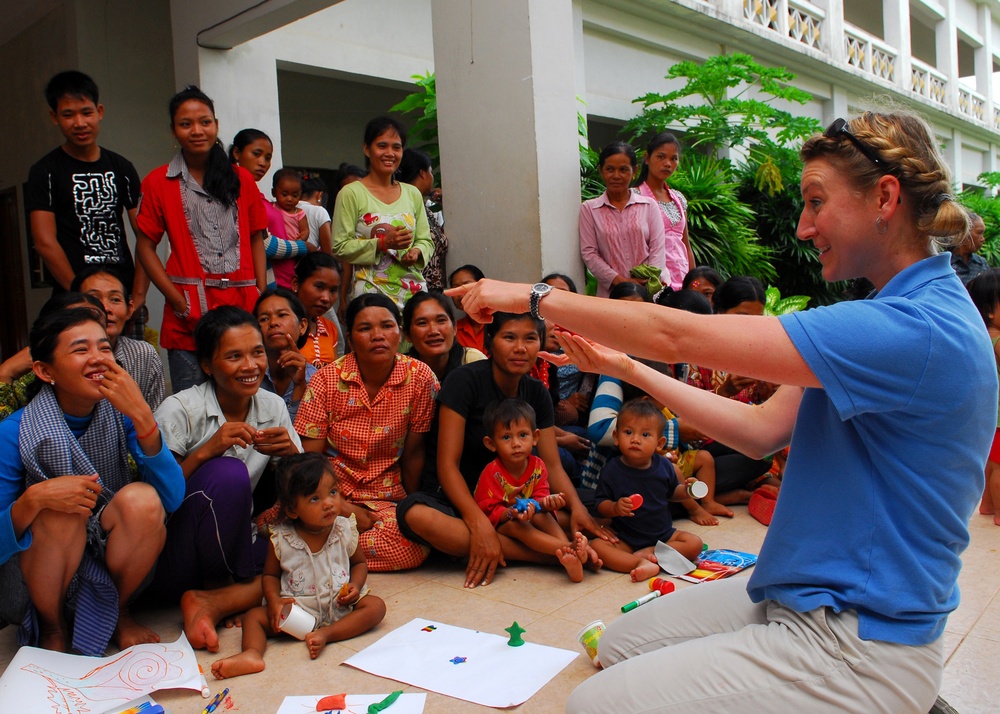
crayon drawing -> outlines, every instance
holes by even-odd
[[[29,714],[36,712],[48,714],[98,714],[159,689],[182,688],[201,690],[200,678],[194,653],[183,634],[176,642],[138,645],[107,658],[93,658],[58,653],[31,647],[21,647],[0,679],[0,710]]]

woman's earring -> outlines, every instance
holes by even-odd
[[[876,218],[875,224],[877,229],[877,232],[881,235],[887,234],[888,229],[888,222],[880,216]]]

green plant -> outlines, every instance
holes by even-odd
[[[961,204],[982,217],[985,225],[985,238],[982,248],[977,252],[993,266],[1000,266],[1000,198],[991,195],[990,191],[1000,185],[1000,172],[985,172],[978,177],[990,190],[970,189],[959,194],[958,199]]]
[[[409,142],[428,154],[435,165],[439,163],[440,154],[438,138],[435,73],[428,72],[423,75],[411,75],[419,89],[409,95],[388,111],[406,114],[417,112],[418,116],[408,133]]]
[[[684,87],[666,94],[649,93],[633,101],[643,105],[642,113],[627,123],[626,130],[638,138],[673,127],[681,129],[690,145],[712,153],[734,146],[760,153],[762,160],[772,149],[800,141],[821,130],[816,119],[796,116],[776,106],[777,102],[808,103],[810,94],[787,84],[796,76],[784,68],[764,67],[747,54],[736,53],[710,57],[700,64],[692,61],[681,62],[671,66],[666,79],[687,79]],[[684,103],[691,98],[701,98],[699,103]]]
[[[764,315],[771,316],[778,316],[796,312],[805,308],[810,300],[810,297],[803,295],[795,295],[782,298],[780,291],[777,287],[769,286],[765,292],[765,296]]]
[[[737,192],[738,184],[732,179],[732,169],[729,161],[693,152],[686,155],[670,183],[684,194],[688,202],[689,233],[698,239],[691,241],[697,263],[712,265],[726,277],[734,275],[753,275],[768,283],[775,279],[775,271],[769,259],[770,250],[758,242],[753,227],[754,215],[752,210],[738,199]]]

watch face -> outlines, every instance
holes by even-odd
[[[532,291],[539,296],[544,295],[551,291],[553,289],[552,286],[545,283],[537,283],[532,287]]]

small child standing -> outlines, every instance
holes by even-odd
[[[1000,268],[991,268],[969,281],[967,287],[973,302],[979,311],[986,325],[994,350],[994,355],[997,362],[998,376],[1000,376]],[[1000,525],[1000,454],[1000,416],[998,416],[997,428],[985,468],[985,488],[979,510],[983,515],[993,515],[994,525]]]
[[[498,532],[522,543],[536,552],[555,555],[573,583],[583,580],[583,565],[589,561],[599,564],[597,556],[582,533],[576,532],[573,543],[569,542],[552,513],[566,506],[564,494],[551,494],[545,463],[531,452],[539,438],[534,409],[525,401],[518,399],[505,399],[489,406],[484,413],[483,422],[488,435],[483,438],[486,447],[497,454],[497,458],[484,469],[476,486],[474,498]]]
[[[651,400],[635,398],[625,403],[620,410],[613,436],[621,455],[609,460],[602,471],[596,490],[595,506],[601,515],[612,519],[612,526],[620,539],[617,544],[594,539],[592,545],[607,567],[618,572],[629,572],[634,583],[657,575],[660,569],[655,560],[654,547],[658,541],[663,541],[689,559],[694,559],[701,551],[702,541],[697,535],[674,529],[668,502],[690,500],[687,484],[698,482],[693,477],[680,484],[673,463],[656,453],[665,446],[665,418],[661,411]],[[641,506],[633,501],[634,494],[641,497]]]
[[[212,663],[212,674],[219,679],[263,671],[267,637],[278,635],[282,609],[286,604],[295,603],[316,618],[315,629],[304,637],[310,656],[314,660],[327,643],[352,638],[369,630],[383,620],[386,611],[385,604],[380,598],[369,594],[366,586],[367,568],[364,555],[357,550],[359,536],[354,515],[347,519],[341,515],[343,505],[335,475],[327,458],[319,453],[304,453],[282,458],[276,474],[279,506],[288,520],[273,526],[261,583],[266,605],[249,610],[243,617],[242,653]]]
[[[309,228],[306,211],[298,206],[302,193],[302,180],[298,172],[288,168],[282,168],[274,174],[272,184],[273,205],[281,211],[285,226],[286,240],[306,242],[309,237]],[[290,258],[274,258],[271,262],[276,284],[281,287],[290,288],[297,260]],[[310,252],[319,249],[310,243],[308,247]]]

